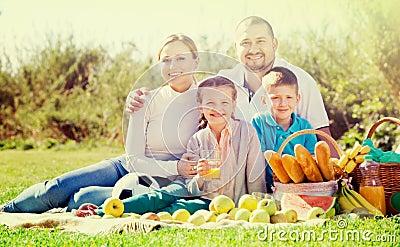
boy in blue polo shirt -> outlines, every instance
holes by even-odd
[[[277,151],[285,139],[292,134],[303,129],[313,129],[308,120],[298,117],[294,112],[296,107],[300,100],[300,96],[298,87],[297,78],[293,72],[283,67],[274,67],[262,78],[262,84],[266,92],[262,99],[263,104],[267,106],[271,106],[270,112],[266,113],[259,113],[254,116],[252,120],[252,124],[256,129],[261,145],[262,151],[271,150]],[[296,136],[285,147],[282,154],[289,154],[294,156],[294,146],[301,143],[313,155],[314,149],[317,139],[315,135],[311,134]],[[269,191],[272,184],[272,170],[267,162],[267,187]]]

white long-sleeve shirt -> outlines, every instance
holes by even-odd
[[[195,99],[197,87],[194,83],[188,90],[182,93],[175,92],[169,85],[153,90],[146,98],[144,107],[130,115],[126,141],[126,152],[128,160],[126,169],[130,172],[139,172],[148,174],[154,177],[158,177],[167,178],[173,182],[178,174],[177,167],[177,162],[186,151],[186,146],[191,136],[196,132],[199,118],[199,110]]]

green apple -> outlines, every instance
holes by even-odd
[[[193,224],[197,226],[199,226],[207,222],[206,221],[205,217],[202,214],[198,213],[200,214],[194,214],[192,215],[188,218],[188,222]]]
[[[223,195],[218,195],[211,201],[214,201],[213,205],[215,209],[215,211],[219,214],[226,213],[230,211],[231,209],[235,207],[235,205],[232,199],[227,196]]]
[[[250,210],[249,210],[246,208],[241,208],[236,212],[235,216],[235,220],[240,220],[249,221],[250,216],[251,214]]]
[[[333,208],[329,209],[326,213],[326,216],[327,218],[331,218],[335,216],[336,212],[335,208],[331,207]]]
[[[216,222],[219,222],[226,219],[227,220],[232,220],[232,217],[227,213],[223,213],[219,215],[218,215],[216,219]]]
[[[206,222],[216,222],[217,214],[215,211],[210,211],[206,214],[208,215],[205,215]]]
[[[143,214],[140,218],[140,220],[149,220],[160,221],[160,217],[155,213],[151,212],[150,212]]]
[[[179,209],[175,211],[172,216],[173,220],[175,220],[183,222],[187,222],[188,218],[190,217],[190,213],[185,209]]]
[[[257,205],[257,209],[261,209],[264,210],[271,216],[275,214],[277,210],[277,207],[275,201],[272,199],[263,199],[259,201]]]
[[[270,223],[270,216],[268,212],[262,209],[257,209],[253,211],[252,210],[249,220],[249,222],[253,223],[257,222],[264,223]]]
[[[209,211],[216,211],[214,205],[214,201],[213,199],[209,205]]]
[[[320,218],[321,219],[325,218],[325,212],[322,208],[318,207],[314,207],[310,209],[307,213],[307,220],[316,219]]]
[[[234,219],[236,214],[239,209],[240,208],[236,208],[236,207],[232,209],[227,213],[232,216],[233,220]]]
[[[119,198],[111,197],[107,199],[106,200],[103,205],[104,205],[104,213],[115,217],[119,217],[123,214],[124,210],[124,205],[122,201]]]
[[[250,212],[256,209],[258,204],[258,202],[257,198],[249,194],[245,194],[241,196],[238,203],[238,207],[241,208],[245,208],[249,210]]]
[[[283,212],[277,212],[272,216],[270,218],[270,222],[273,223],[293,223],[297,222],[298,218],[297,217],[297,213],[295,210],[291,209],[290,209]]]

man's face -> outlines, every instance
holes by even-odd
[[[277,40],[273,37],[271,35],[266,25],[264,24],[257,24],[249,26],[244,25],[239,28],[236,33],[235,48],[236,54],[240,61],[248,67],[252,72],[257,73],[262,72],[264,73],[268,71],[272,68],[275,58],[275,52],[277,48]]]

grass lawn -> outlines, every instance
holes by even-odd
[[[116,234],[104,236],[87,236],[82,234],[64,233],[58,230],[11,230],[4,226],[0,226],[0,246],[261,246],[265,245],[272,246],[400,246],[400,217],[391,217],[391,218],[356,220],[328,220],[323,227],[297,227],[277,229],[273,232],[267,228],[207,230],[163,229],[146,234]],[[4,151],[0,152],[0,204],[13,198],[25,188],[33,184],[55,176],[67,171],[97,162],[104,158],[108,158],[120,155],[124,151],[117,149],[102,149],[79,151]],[[344,222],[346,227],[340,228]]]

